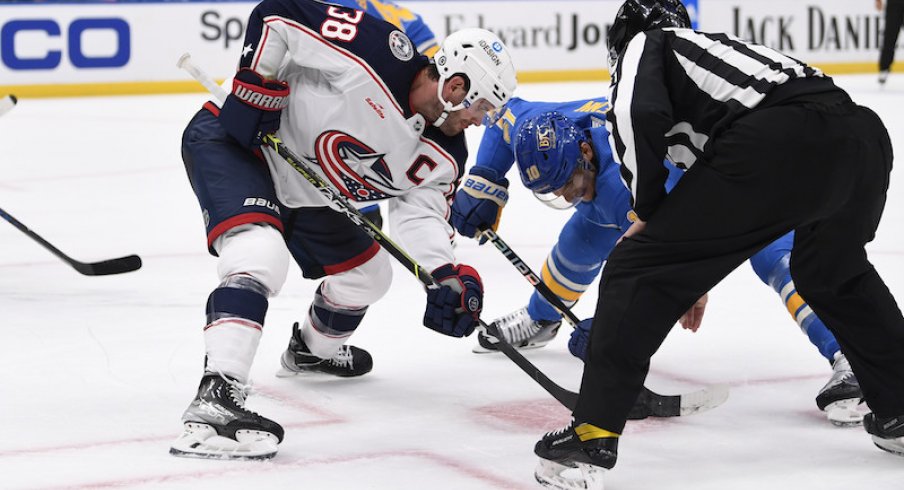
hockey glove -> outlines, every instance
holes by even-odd
[[[495,231],[498,227],[502,210],[508,199],[508,180],[503,177],[498,176],[495,170],[484,167],[473,167],[455,196],[451,211],[451,223],[462,236],[477,238],[482,231],[488,229]],[[487,238],[481,238],[480,243],[484,243]]]
[[[425,326],[443,334],[455,337],[462,337],[470,335],[475,327],[482,309],[483,293],[482,281],[476,270],[466,265],[458,265],[446,264],[433,271],[432,275],[439,284],[440,288],[428,289],[427,294],[427,302],[424,320]]]
[[[588,358],[588,347],[593,319],[592,317],[580,322],[572,332],[568,344],[569,351],[575,356],[586,362]]]
[[[227,97],[220,111],[219,120],[224,129],[241,145],[252,149],[261,145],[263,136],[274,132],[279,128],[282,109],[288,105],[289,87],[285,82],[265,79],[254,71],[244,68],[235,75],[232,92]]]

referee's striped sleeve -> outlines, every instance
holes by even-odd
[[[607,122],[607,127],[610,131],[610,144],[615,151],[614,156],[621,165],[621,175],[633,198],[633,207],[640,219],[647,220],[665,196],[664,185],[669,172],[662,165],[666,152],[666,134],[673,125],[671,106],[663,68],[661,37],[659,43],[640,32],[628,45],[618,65],[615,81],[610,87],[609,97],[612,107]]]

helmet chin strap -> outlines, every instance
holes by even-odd
[[[439,100],[443,105],[443,111],[432,124],[434,127],[440,127],[448,117],[451,112],[454,112],[465,108],[464,104],[462,103],[455,105],[445,100],[442,95],[442,91],[446,80],[440,79],[437,84],[437,96]]]

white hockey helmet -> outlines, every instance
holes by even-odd
[[[467,108],[480,99],[484,99],[495,108],[500,108],[509,100],[517,85],[515,69],[507,49],[498,36],[488,30],[477,28],[465,28],[450,34],[442,43],[438,51],[434,54],[433,59],[440,77],[437,89],[439,100],[444,104],[444,112],[433,124],[437,126],[441,125],[450,112]],[[446,80],[456,75],[463,75],[469,81],[469,90],[461,104],[453,105],[442,97],[442,90]]]

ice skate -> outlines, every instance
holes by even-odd
[[[280,377],[288,377],[303,373],[323,373],[341,377],[351,377],[360,376],[371,371],[373,365],[372,358],[366,350],[354,346],[342,345],[337,353],[329,358],[321,358],[312,354],[301,338],[298,323],[293,326],[293,334],[288,347],[281,357],[282,370],[276,374]]]
[[[534,453],[540,458],[534,477],[542,485],[553,488],[567,490],[604,490],[603,474],[616,464],[618,438],[613,434],[590,424],[582,423],[572,420],[571,424],[560,430],[548,433],[535,445]]]
[[[864,414],[870,411],[862,401],[862,393],[857,380],[845,356],[839,352],[835,355],[832,376],[828,382],[820,391],[816,398],[816,402],[819,408],[825,412],[829,421],[838,426],[849,426],[862,424]]]
[[[904,457],[904,415],[900,415],[896,417],[882,418],[877,417],[874,413],[867,413],[863,419],[863,424],[866,431],[871,434],[874,444],[882,450]]]
[[[493,322],[506,341],[518,349],[530,349],[542,347],[555,338],[562,321],[533,320],[529,317],[527,306],[497,319]],[[483,332],[478,333],[478,345],[471,350],[476,353],[483,353],[498,352],[497,340]]]
[[[183,414],[184,432],[171,446],[169,453],[176,456],[215,459],[266,459],[275,456],[278,444],[282,441],[284,434],[283,428],[277,423],[244,408],[247,387],[236,381],[216,373],[206,373],[201,380],[197,395]]]

